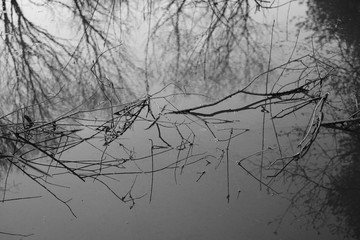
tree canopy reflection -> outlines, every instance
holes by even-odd
[[[2,82],[2,99],[4,103],[3,114],[12,110],[17,110],[22,107],[27,108],[33,108],[27,114],[37,118],[51,119],[60,106],[70,109],[80,102],[85,100],[89,103],[103,101],[105,95],[112,95],[114,89],[127,89],[121,94],[123,98],[130,97],[135,93],[128,86],[125,79],[131,77],[131,73],[135,68],[126,52],[125,45],[104,29],[104,25],[109,18],[109,26],[118,23],[120,30],[123,24],[114,21],[115,16],[109,14],[108,8],[123,4],[121,0],[104,3],[96,1],[45,1],[41,3],[30,3],[26,4],[15,1],[2,1],[2,28],[1,71],[3,75]],[[65,36],[57,36],[52,29],[45,29],[41,22],[31,20],[34,8],[49,11],[56,11],[67,16],[71,13],[79,33],[75,40]],[[122,102],[119,96],[112,96],[112,101]],[[100,49],[108,49],[116,46],[117,50],[111,51],[105,51]],[[61,99],[61,105],[55,104]]]
[[[311,0],[305,1],[308,7],[307,13],[308,17],[305,21],[299,23],[300,30],[306,29],[312,31],[312,38],[308,39],[311,44],[317,43],[314,51],[318,60],[328,67],[329,77],[326,82],[328,88],[332,96],[327,103],[325,121],[321,124],[322,130],[312,151],[306,157],[307,161],[287,169],[296,183],[303,187],[302,191],[296,190],[291,199],[293,207],[301,209],[297,212],[295,217],[300,219],[304,216],[309,217],[308,224],[320,231],[323,225],[328,225],[332,231],[348,238],[359,239],[358,218],[358,208],[355,203],[358,202],[359,189],[356,185],[358,178],[356,173],[358,169],[357,164],[358,153],[359,115],[358,103],[359,95],[359,39],[358,28],[359,24],[358,17],[359,6],[357,1],[326,1]],[[338,217],[335,222],[327,217],[327,211]],[[316,164],[310,161],[317,159]]]

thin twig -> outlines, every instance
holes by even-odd
[[[232,138],[233,131],[233,127],[232,129],[231,127],[230,134],[228,142],[226,149],[226,155],[227,159],[226,166],[226,170],[227,186],[227,195],[226,197],[229,204],[230,198],[230,178],[229,174],[230,176],[229,169],[229,150],[230,142]]]
[[[153,140],[151,139],[149,139],[151,143],[151,187],[150,192],[149,203],[151,203],[152,199],[153,192],[154,176],[154,160],[153,149],[154,151]]]

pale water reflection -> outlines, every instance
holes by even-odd
[[[336,9],[347,8],[351,17],[358,8],[355,2],[326,4],[315,0],[271,3],[257,0],[247,5],[238,1],[211,2],[205,1],[162,2],[92,1],[86,2],[74,0],[52,7],[53,1],[38,1],[43,16],[53,17],[39,26],[49,28],[50,35],[39,33],[36,26],[27,24],[31,21],[39,21],[38,15],[23,1],[4,2],[1,21],[4,25],[2,65],[0,69],[2,74],[1,144],[0,151],[2,201],[0,211],[0,239],[298,239],[333,239],[359,237],[356,213],[358,189],[350,185],[358,182],[358,136],[358,42],[349,29],[349,24],[341,24],[341,32],[331,27],[335,15],[339,24],[355,18],[339,19]],[[11,11],[17,14],[19,21],[9,18]],[[72,16],[74,21],[59,18],[59,16]],[[319,32],[319,27],[329,23],[328,27]],[[45,9],[56,12],[53,16]]]
[[[110,175],[111,178],[100,178],[107,183],[107,187],[90,178],[84,183],[74,176],[66,174],[47,179],[58,186],[47,185],[72,208],[77,217],[72,216],[65,206],[27,177],[16,174],[12,174],[8,182],[17,185],[6,194],[7,198],[26,196],[43,196],[40,198],[9,202],[3,205],[1,217],[5,219],[2,225],[7,232],[35,233],[26,239],[152,239],[288,239],[319,238],[317,231],[307,229],[308,219],[297,219],[289,224],[286,219],[294,220],[292,216],[286,216],[279,228],[275,220],[283,214],[290,203],[285,199],[287,195],[283,187],[274,188],[284,194],[275,194],[271,191],[259,190],[259,183],[237,166],[237,161],[257,152],[261,143],[261,128],[255,114],[231,114],[227,119],[235,118],[241,120],[234,127],[247,126],[250,130],[233,139],[230,148],[230,203],[227,202],[226,160],[212,157],[186,167],[182,173],[178,170],[175,184],[173,168],[166,169],[154,175],[152,202],[148,203],[151,185],[151,174]],[[149,154],[149,139],[156,139],[156,132],[147,134],[141,131],[149,125],[141,123],[133,130],[116,141],[135,148],[135,159]],[[99,138],[91,141],[92,145],[85,143],[62,154],[61,159],[65,160],[86,161],[101,159],[104,139]],[[224,143],[211,140],[211,134],[206,128],[194,127],[194,132],[199,141],[195,143],[193,153],[204,153],[219,156]],[[111,169],[107,172],[148,171],[150,166],[149,158],[130,165],[122,171]],[[155,166],[159,167],[176,161],[178,150],[156,156]],[[129,190],[136,179],[131,197],[140,197],[134,205],[122,203],[108,188],[123,197]],[[119,144],[115,144],[107,149],[108,157],[103,159],[108,161],[110,157],[123,158],[124,154]],[[337,239],[325,230],[320,230],[322,239]],[[84,130],[78,133],[84,138],[91,135],[91,130]],[[163,137],[170,142],[174,136],[163,131]],[[197,98],[188,98],[189,103],[200,105]],[[224,134],[219,134],[219,141],[228,138],[228,131]],[[199,173],[205,170],[206,174],[198,181]],[[243,98],[234,98],[233,102],[239,102]],[[271,128],[267,128],[266,132],[270,137]],[[254,161],[259,158],[259,154],[255,154]],[[277,229],[278,235],[273,233]]]

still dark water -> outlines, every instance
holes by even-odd
[[[4,105],[1,120],[1,179],[0,239],[175,239],[357,239],[360,235],[358,202],[359,198],[358,129],[358,73],[359,21],[360,5],[355,1],[293,1],[270,9],[250,5],[252,21],[248,24],[250,44],[236,38],[232,45],[225,40],[240,33],[235,29],[230,30],[231,18],[223,18],[220,22],[228,31],[217,33],[209,46],[217,50],[206,52],[200,43],[205,37],[200,34],[202,27],[197,25],[189,32],[185,31],[190,20],[186,19],[166,25],[160,34],[171,34],[166,38],[154,38],[159,45],[144,51],[149,33],[146,27],[156,23],[156,17],[162,16],[162,12],[155,13],[152,23],[139,12],[146,4],[129,5],[133,12],[132,21],[139,21],[137,29],[115,29],[115,25],[105,23],[105,32],[121,42],[121,61],[116,59],[116,65],[95,65],[105,59],[110,62],[100,35],[77,33],[77,25],[59,10],[50,15],[45,3],[39,9],[24,1],[18,3],[32,20],[59,37],[70,39],[75,48],[72,60],[60,69],[69,69],[74,79],[64,84],[57,73],[52,75],[44,70],[47,82],[42,83],[47,100],[36,102],[33,97],[21,93],[38,88],[30,81],[24,88],[7,85],[2,92],[17,99],[12,106],[9,97],[3,97]],[[91,46],[104,54],[82,58]],[[211,4],[211,9],[220,15],[223,4]],[[170,26],[174,26],[175,33],[184,31],[187,37],[177,39]],[[195,17],[201,10],[186,12]],[[84,87],[80,87],[80,77],[86,79]],[[206,19],[205,23],[216,24],[214,19]],[[181,50],[173,41],[182,41]],[[47,62],[57,62],[52,54]],[[45,68],[47,64],[39,63],[36,68]],[[81,42],[87,42],[89,48],[82,48]],[[173,12],[178,18],[184,10]],[[66,165],[76,173],[71,172],[61,164]],[[43,104],[48,111],[39,110]],[[110,16],[104,23],[112,22]],[[68,1],[75,4],[82,1]]]

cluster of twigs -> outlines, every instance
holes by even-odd
[[[73,109],[53,119],[36,118],[36,114],[28,114],[33,106],[28,106],[1,117],[1,141],[0,158],[1,164],[5,166],[4,187],[2,201],[6,201],[7,180],[12,169],[17,169],[44,189],[66,206],[76,218],[68,200],[61,199],[50,186],[58,184],[57,177],[65,174],[74,176],[81,181],[93,180],[102,184],[122,202],[129,203],[132,209],[138,199],[145,197],[148,193],[134,193],[135,182],[140,174],[150,175],[151,182],[150,186],[149,201],[153,199],[154,181],[154,174],[163,171],[170,170],[174,172],[174,181],[181,175],[186,167],[201,163],[207,166],[216,161],[216,169],[224,160],[226,165],[226,200],[230,201],[231,186],[230,177],[232,157],[231,150],[233,141],[252,129],[244,127],[238,127],[239,119],[234,119],[230,114],[251,111],[260,112],[263,116],[263,128],[260,167],[260,174],[256,173],[246,163],[254,164],[253,155],[240,159],[237,163],[243,171],[273,192],[278,193],[271,185],[275,178],[285,171],[292,162],[301,160],[309,150],[316,139],[323,123],[323,114],[329,93],[322,93],[322,87],[330,72],[314,55],[307,55],[293,59],[291,55],[287,62],[274,68],[270,68],[271,57],[270,55],[268,70],[256,77],[244,87],[218,100],[201,105],[179,110],[170,100],[176,96],[187,97],[192,93],[182,91],[166,95],[166,90],[174,85],[170,84],[157,92],[150,94],[148,75],[146,79],[146,95],[128,103],[119,104],[123,89],[114,86],[113,82],[102,74],[97,64],[104,55],[100,53],[90,69],[97,82],[97,89],[104,97],[105,107],[81,110]],[[308,120],[308,125],[298,146],[298,152],[289,156],[283,156],[276,122],[303,111],[308,112],[311,108],[312,113]],[[275,152],[275,148],[264,148],[265,138],[264,127],[266,118],[272,124],[277,141],[279,158],[272,159],[267,169],[276,173],[268,174],[269,181],[263,177],[263,171],[267,166],[263,163],[265,151]],[[66,159],[63,154],[81,145],[89,145],[99,152],[99,156],[92,160]],[[108,182],[121,175],[131,175],[135,177],[128,191],[122,194],[114,190]],[[124,142],[125,138],[130,136],[133,129],[149,134],[147,141],[148,151]],[[217,139],[216,151],[221,153],[219,157],[213,152],[193,147],[198,145],[198,140],[204,137]],[[255,91],[250,88],[258,81],[266,81],[266,91]],[[175,153],[164,165],[157,164],[157,159],[168,153]],[[247,102],[236,104],[231,109],[227,105],[235,98],[249,98]],[[114,155],[109,149],[113,146],[120,146],[121,156]],[[287,72],[292,72],[291,80],[282,81]],[[200,136],[199,129],[205,129],[210,135]],[[272,83],[269,78],[274,75],[280,72],[279,77]],[[208,171],[200,171],[197,183]],[[298,77],[292,74],[297,71],[299,72]],[[102,116],[101,120],[93,116]],[[41,101],[35,104],[42,105]]]
[[[169,85],[159,91],[125,104],[115,105],[110,101],[109,107],[82,111],[72,111],[50,121],[37,121],[24,113],[26,108],[5,116],[1,118],[2,141],[1,162],[7,165],[5,177],[5,190],[1,200],[6,201],[6,187],[10,169],[15,168],[34,181],[68,207],[71,213],[75,216],[68,202],[57,196],[55,192],[48,187],[58,175],[70,174],[76,177],[81,181],[92,179],[99,182],[109,189],[123,203],[131,202],[131,209],[135,204],[135,200],[144,197],[147,193],[136,196],[131,192],[135,185],[136,177],[129,191],[122,196],[111,188],[106,182],[109,178],[119,175],[128,175],[151,174],[150,202],[153,195],[154,173],[173,169],[175,182],[180,169],[180,175],[186,166],[202,162],[209,165],[215,158],[219,165],[226,158],[227,200],[230,201],[230,164],[231,158],[230,149],[232,140],[251,130],[247,128],[236,128],[238,119],[229,118],[229,113],[261,110],[259,111],[270,115],[273,122],[295,113],[310,105],[314,105],[313,112],[309,119],[309,123],[302,140],[299,143],[299,152],[289,157],[282,156],[273,161],[270,167],[278,166],[276,162],[283,162],[282,167],[273,175],[269,174],[268,177],[274,178],[284,171],[291,162],[300,160],[308,151],[318,135],[323,119],[323,109],[326,104],[328,93],[321,95],[321,84],[324,79],[320,76],[311,80],[297,79],[291,84],[281,87],[276,90],[263,93],[248,90],[249,85],[219,100],[199,106],[183,109],[178,109],[169,101],[178,94],[163,95]],[[121,139],[130,134],[131,130],[140,127],[146,132],[155,131],[156,135],[149,137],[149,152],[139,156],[137,152],[143,152],[131,146],[126,146]],[[199,128],[207,129],[211,137],[218,140],[219,144],[227,143],[223,146],[217,147],[222,153],[220,157],[216,157],[213,152],[194,150],[197,141]],[[100,159],[90,160],[65,159],[62,157],[64,153],[82,144],[88,144],[100,152]],[[222,104],[237,96],[246,96],[255,98],[252,102],[233,108],[218,108]],[[269,189],[276,192],[265,180],[243,164],[247,157],[237,162],[243,170]],[[154,163],[157,157],[170,152],[175,152],[176,158],[169,161],[166,165],[156,168]],[[125,156],[114,156],[107,149],[114,145],[119,145]],[[305,57],[299,59],[291,60],[285,65],[269,70],[268,74],[292,64],[302,63]],[[102,115],[104,111],[112,113],[108,119],[98,119],[90,116]],[[150,167],[138,165],[144,160],[151,162]],[[21,118],[14,123],[11,119],[20,113]],[[275,107],[284,105],[288,107],[282,107],[276,114]],[[221,138],[225,130],[230,135],[226,138]],[[221,126],[221,133],[213,128]],[[207,172],[202,171],[197,181]],[[174,132],[174,136],[169,136],[168,131]],[[305,56],[317,62],[312,56]],[[83,137],[84,132],[91,133]],[[253,82],[262,77],[258,76]],[[143,127],[146,122],[148,126]],[[280,135],[275,131],[276,136]],[[308,70],[308,65],[304,70]]]
[[[236,72],[232,65],[234,52],[243,40],[257,59],[258,47],[250,36],[252,31],[249,13],[250,6],[248,1],[225,1],[221,2],[201,1],[171,1],[165,4],[167,13],[155,21],[154,30],[150,26],[159,6],[150,0],[147,7],[149,22],[145,69],[146,95],[124,104],[122,100],[134,95],[125,80],[128,76],[123,73],[136,69],[122,48],[117,55],[114,50],[123,45],[113,45],[109,33],[93,23],[100,17],[110,15],[110,22],[115,20],[115,6],[122,3],[128,5],[128,1],[110,1],[108,5],[97,1],[84,3],[74,0],[74,13],[81,22],[82,35],[77,46],[71,50],[46,31],[35,25],[26,17],[17,1],[3,2],[4,40],[6,67],[15,71],[8,71],[9,81],[4,85],[13,86],[19,100],[23,105],[29,95],[28,106],[21,108],[0,117],[0,179],[3,183],[1,202],[37,198],[41,196],[29,196],[21,198],[8,197],[7,191],[10,187],[8,180],[12,171],[20,172],[45,190],[68,208],[72,215],[76,217],[69,200],[65,200],[51,187],[62,186],[60,176],[70,175],[83,182],[92,180],[102,184],[118,199],[133,208],[138,200],[148,196],[150,203],[154,196],[154,175],[163,171],[173,171],[175,184],[186,168],[201,164],[206,170],[199,171],[195,182],[199,182],[207,175],[209,167],[215,165],[215,170],[225,161],[226,175],[226,198],[229,203],[231,196],[232,149],[238,139],[252,130],[250,126],[239,126],[240,119],[234,118],[234,113],[259,112],[263,118],[260,150],[235,161],[242,171],[273,193],[278,193],[275,184],[281,175],[286,180],[296,175],[310,182],[314,193],[320,188],[331,190],[325,183],[313,179],[302,169],[291,172],[291,166],[300,166],[315,144],[323,128],[344,130],[353,133],[359,129],[357,111],[350,118],[330,120],[325,118],[326,107],[330,106],[329,95],[324,86],[332,74],[331,66],[317,58],[313,48],[313,54],[293,58],[294,51],[284,64],[271,68],[272,37],[267,70],[253,79],[245,86],[217,100],[200,105],[179,109],[171,100],[176,97],[185,98],[196,95],[186,91],[185,86],[190,77],[204,79],[197,84],[202,85],[219,81],[237,80],[231,84],[238,85],[238,76],[234,77],[231,73]],[[84,98],[90,98],[86,91],[93,91],[104,97],[104,104],[99,103],[86,110],[73,109],[56,117],[52,117],[53,103],[57,96],[52,99],[48,98],[47,84],[64,82],[69,83],[79,70],[70,63],[80,61],[83,48],[90,59],[95,59],[89,72],[96,79],[95,84],[87,88],[87,82],[76,92],[82,92]],[[152,60],[149,53],[150,41],[155,39],[158,33],[159,38],[166,39],[164,52],[177,52],[173,66],[175,82],[185,79],[180,92],[165,94],[171,83],[156,93],[150,92],[150,65]],[[304,127],[298,129],[297,145],[290,154],[286,152],[280,138],[287,135],[279,131],[283,122],[300,113],[309,113]],[[83,146],[89,146],[99,153],[93,159],[67,159],[66,153]],[[127,191],[118,193],[109,182],[122,175],[135,176]],[[190,30],[182,29],[181,22],[187,22],[188,14],[194,7],[203,10],[191,20],[199,23],[202,18],[206,20]],[[138,192],[134,190],[140,175],[150,176],[149,192]],[[266,147],[265,124],[271,125],[277,147]],[[256,10],[279,7],[268,1],[254,0]],[[143,144],[126,143],[126,139],[141,130]],[[199,144],[202,138],[216,139],[212,152]],[[62,102],[71,93],[71,84],[59,84],[63,98],[58,98]],[[191,51],[190,57],[182,53],[191,47],[191,41],[197,41],[199,51]],[[99,54],[98,40],[103,41],[108,50]],[[161,37],[163,26],[172,30],[168,38]],[[246,53],[246,68],[258,66],[248,61],[252,54]],[[254,90],[254,85],[265,83],[265,90]],[[171,156],[165,163],[158,161],[161,156]],[[110,150],[115,146],[121,151],[116,155]],[[203,23],[208,26],[204,32],[198,33]],[[248,100],[234,104],[234,98]],[[120,77],[120,81],[111,81],[112,76]],[[41,65],[33,65],[35,57]],[[29,236],[1,232],[6,235]],[[267,153],[272,154],[266,163]],[[207,135],[200,133],[203,128]],[[61,55],[53,46],[61,50]],[[293,199],[300,198],[298,193]],[[243,52],[241,47],[236,51]],[[63,5],[70,9],[70,5]]]

